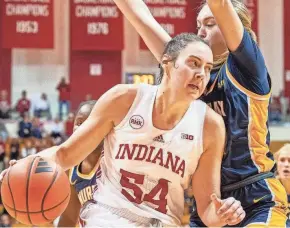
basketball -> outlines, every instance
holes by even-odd
[[[1,188],[1,193],[3,204],[8,213],[19,222],[28,225],[39,225],[46,224],[51,222],[63,213],[67,206],[70,198],[70,183],[64,171],[54,162],[38,157],[30,157],[18,161],[4,177]]]

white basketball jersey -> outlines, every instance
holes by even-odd
[[[158,87],[144,84],[140,84],[136,97],[129,111],[120,124],[113,129],[105,139],[104,150],[104,156],[101,163],[102,175],[97,192],[94,193],[94,198],[98,203],[111,211],[115,215],[123,216],[134,222],[134,221],[142,223],[142,218],[168,225],[179,225],[183,214],[184,206],[184,189],[188,188],[190,183],[192,174],[195,172],[199,159],[203,151],[203,133],[204,119],[206,111],[206,105],[201,101],[197,100],[192,103],[184,116],[176,126],[171,130],[161,130],[154,127],[152,121],[152,115],[153,107]]]

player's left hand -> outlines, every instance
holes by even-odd
[[[236,225],[240,223],[245,217],[246,214],[242,206],[241,207],[241,202],[232,197],[223,200],[219,198],[218,198],[216,194],[211,195],[211,199],[215,206],[217,212],[216,212],[221,221],[227,224],[228,225]]]

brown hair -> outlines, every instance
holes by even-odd
[[[240,0],[231,0],[232,3],[234,8],[238,15],[245,29],[256,43],[257,39],[255,32],[252,29],[251,24],[252,26],[252,19],[249,11],[244,3]],[[224,63],[226,60],[228,56],[228,51],[227,53],[220,55],[218,59],[214,61],[214,65],[217,66],[218,66]],[[207,4],[205,0],[201,5],[200,10]]]

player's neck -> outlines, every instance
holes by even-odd
[[[179,98],[177,94],[173,91],[172,91],[168,88],[160,87],[158,91],[154,105],[153,112],[153,120],[157,121],[153,121],[155,126],[161,129],[168,130],[174,128],[177,124],[182,118],[188,109],[189,105],[190,105],[191,101],[186,101],[183,99]]]

